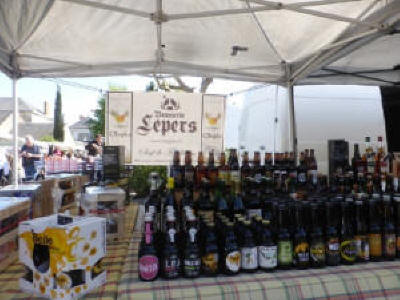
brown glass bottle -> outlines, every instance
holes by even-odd
[[[196,167],[195,168],[196,187],[199,188],[201,184],[202,180],[207,178],[207,168],[204,164],[204,159],[203,152],[200,151],[198,154],[198,162]]]
[[[187,150],[186,152],[185,150],[185,156],[184,175],[184,183],[187,188],[189,188],[193,187],[194,183],[194,168],[192,164],[192,155],[191,151]]]
[[[247,178],[251,177],[251,169],[249,161],[249,155],[247,151],[243,153],[242,164],[240,172],[241,174],[241,182],[243,185]]]
[[[261,165],[261,158],[259,150],[254,152],[253,161],[253,165],[251,169],[251,176],[257,180],[261,180],[261,178],[263,175],[263,169]]]
[[[229,167],[226,163],[226,159],[225,152],[221,152],[220,157],[218,169],[218,177],[220,181],[224,182],[225,185],[229,184]]]
[[[210,186],[214,187],[216,184],[218,176],[218,169],[215,165],[214,160],[214,152],[212,151],[209,152],[209,157],[207,169],[207,177],[210,183]]]

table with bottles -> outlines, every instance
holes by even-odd
[[[213,152],[209,153],[209,163],[205,166],[203,153],[199,153],[197,167],[191,166],[191,153],[186,151],[184,167],[179,164],[179,153],[175,153],[166,190],[152,190],[140,218],[142,225],[135,230],[118,290],[119,299],[198,298],[310,299],[330,297],[341,299],[350,296],[356,299],[378,297],[398,299],[400,295],[400,262],[396,260],[400,255],[400,194],[381,182],[373,180],[372,186],[362,185],[364,179],[357,175],[352,182],[327,185],[317,173],[314,155],[301,153],[299,166],[295,167],[291,164],[283,164],[278,167],[260,166],[260,154],[256,152],[250,165],[247,152],[243,155],[242,166],[239,165],[236,151],[231,151],[227,166],[222,153],[219,167],[214,166]],[[367,178],[379,178],[365,169]]]

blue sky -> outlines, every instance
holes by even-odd
[[[62,98],[63,104],[63,111],[66,122],[72,123],[78,120],[80,115],[88,116],[97,105],[97,100],[99,96],[98,92],[70,86],[66,85],[61,85]],[[18,81],[18,96],[23,99],[32,106],[42,110],[44,101],[49,101],[52,109],[56,93],[56,83],[42,79],[28,78],[23,78]],[[79,78],[71,78],[65,79],[66,81],[75,82],[107,90],[109,84],[126,86],[128,90],[135,91],[143,91],[151,79],[146,77],[136,76],[122,76],[120,77]],[[213,84],[208,89],[207,93],[226,94],[252,87],[252,83],[221,80],[215,80]],[[12,81],[5,75],[0,72],[0,97],[12,97]],[[192,87],[198,88],[200,84],[200,79],[188,77],[183,79],[186,84]]]

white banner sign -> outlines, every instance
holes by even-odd
[[[223,141],[225,113],[225,98],[220,96],[171,92],[167,93],[149,92],[151,93],[134,93],[132,100],[131,131],[131,139],[125,138],[126,142],[132,141],[130,148],[132,152],[132,163],[136,165],[170,165],[174,150],[179,150],[182,155],[182,163],[185,150],[190,150],[193,154],[194,164],[197,157],[197,152],[203,150],[206,156],[208,151],[213,150],[218,154],[223,148]],[[112,108],[119,104],[112,102],[114,98],[109,97],[110,115]],[[109,134],[120,136],[121,134],[108,130]],[[108,118],[111,123],[112,116]],[[110,145],[113,145],[110,138]]]
[[[224,138],[225,116],[225,98],[221,96],[203,95],[202,137],[202,150],[205,154],[213,150],[216,155],[223,149]]]
[[[132,133],[132,92],[108,92],[108,99],[106,105],[106,145],[125,146],[125,163],[131,163],[131,155]]]

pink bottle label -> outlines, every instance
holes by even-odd
[[[150,255],[145,255],[139,258],[139,272],[141,277],[146,280],[151,280],[155,278],[157,276],[158,272],[158,259],[156,256]]]

